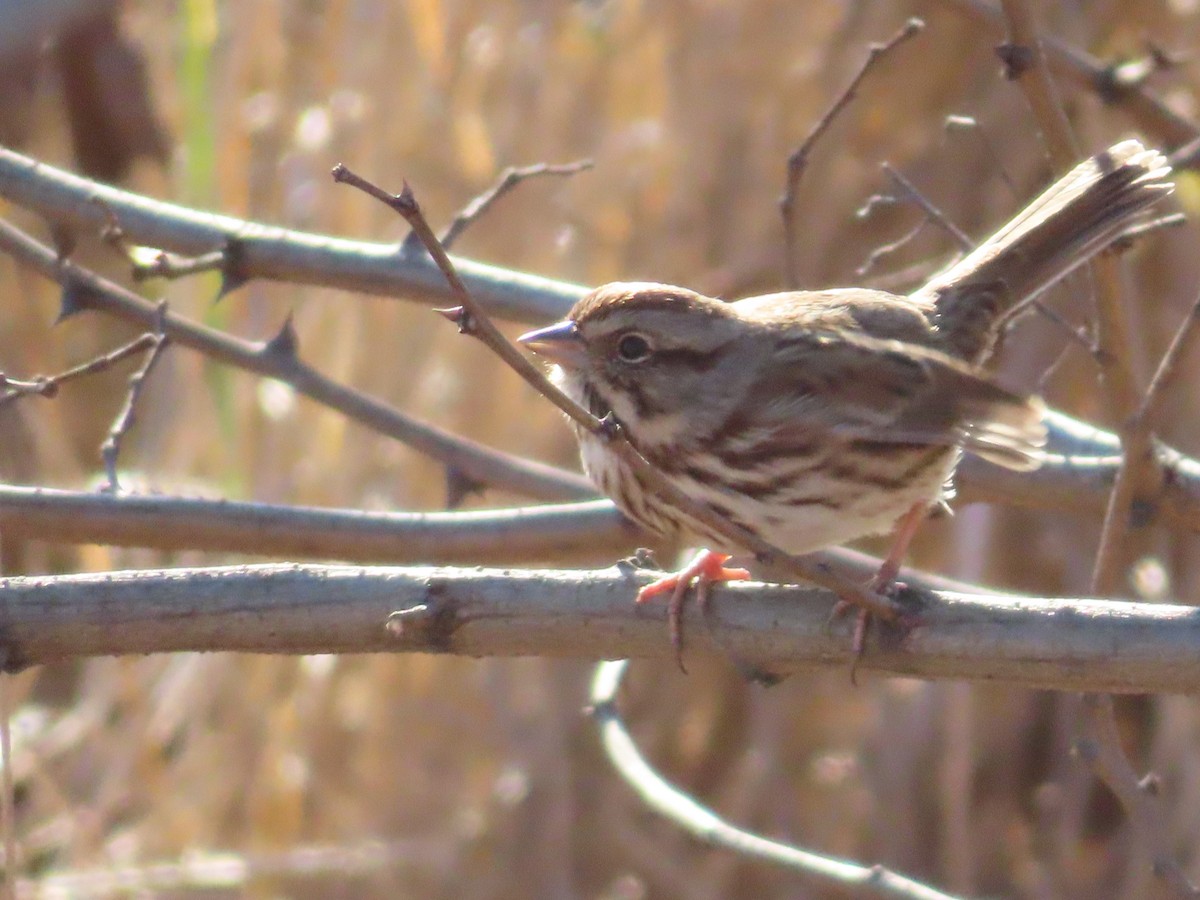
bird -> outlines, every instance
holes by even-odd
[[[1130,138],[1077,164],[986,240],[908,295],[858,287],[771,293],[728,302],[676,285],[621,281],[602,285],[577,301],[563,321],[523,334],[517,341],[552,363],[550,378],[563,392],[598,418],[611,417],[633,448],[673,486],[726,519],[792,554],[805,554],[871,535],[894,533],[890,550],[868,588],[885,595],[894,585],[909,544],[932,507],[941,502],[963,451],[1016,471],[1034,470],[1043,462],[1046,436],[1042,401],[999,385],[988,367],[1007,324],[1035,298],[1148,218],[1152,208],[1173,190],[1169,163],[1162,154]],[[649,531],[704,548],[682,569],[640,589],[638,603],[669,592],[676,620],[689,584],[703,592],[714,582],[749,578],[747,570],[726,565],[737,550],[726,537],[679,509],[629,466],[603,437],[576,426],[583,469],[627,517]],[[861,613],[854,643],[860,654],[868,617]]]

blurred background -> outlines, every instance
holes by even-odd
[[[31,155],[156,197],[290,227],[381,241],[403,235],[396,216],[327,175],[338,160],[396,190],[407,177],[437,228],[509,165],[593,157],[594,171],[524,185],[469,231],[457,251],[480,260],[590,285],[621,278],[672,281],[730,298],[785,285],[779,208],[787,157],[866,55],[913,14],[929,27],[885,60],[816,150],[800,192],[799,284],[908,286],[954,248],[934,227],[863,275],[868,255],[921,220],[912,206],[890,205],[856,218],[866,198],[889,187],[879,165],[889,160],[971,235],[983,237],[1047,182],[1051,170],[1021,93],[1003,78],[992,48],[1001,38],[952,2],[483,2],[479,0],[121,3],[0,3],[0,140]],[[604,761],[583,710],[590,664],[586,661],[183,655],[82,661],[3,678],[13,732],[20,870],[31,896],[596,898],[843,897],[845,892],[694,843],[645,810]],[[1148,869],[1114,800],[1069,753],[1078,711],[1074,696],[868,677],[854,690],[843,672],[796,677],[771,690],[746,685],[729,663],[694,661],[686,677],[668,663],[634,665],[626,701],[637,738],[666,773],[738,823],[824,852],[882,864],[962,894],[1030,898],[1155,896]],[[165,493],[371,509],[436,510],[446,503],[441,467],[275,385],[174,348],[156,373],[122,458],[127,488]],[[418,305],[321,289],[253,283],[215,306],[216,276],[140,286],[182,314],[251,339],[268,338],[291,312],[307,359],[331,375],[440,425],[509,451],[574,467],[576,446],[558,415],[476,344]],[[974,505],[924,528],[912,561],[957,577],[1048,596],[1085,595],[1100,523],[1070,509],[1032,512]],[[122,398],[129,367],[73,385],[52,402],[30,399],[0,411],[0,478],[22,484],[84,488],[100,477],[98,447]],[[1196,114],[1200,20],[1194,0],[1100,0],[1036,6],[1044,28],[1105,60],[1178,55],[1149,85],[1186,116]],[[1200,712],[1189,697],[1121,698],[1118,714],[1136,766],[1159,773],[1177,855],[1193,878],[1200,875]],[[130,338],[125,327],[89,314],[53,327],[58,298],[53,286],[0,258],[0,370],[17,375],[56,372]],[[1194,296],[1199,258],[1191,225],[1146,240],[1125,266],[1139,377],[1146,380]],[[1007,383],[1042,392],[1053,405],[1109,428],[1091,355],[1058,324],[1032,314],[1011,331],[1001,363]],[[239,562],[237,557],[5,542],[6,575]],[[1126,595],[1192,602],[1200,572],[1192,537],[1156,531],[1130,554]],[[1088,153],[1136,132],[1118,108],[1064,86],[1065,107]],[[1200,359],[1171,395],[1168,440],[1186,452],[1200,452]],[[1050,304],[1077,327],[1092,327],[1086,282],[1056,291]],[[75,258],[121,280],[126,268],[111,250],[85,241]],[[523,502],[492,490],[469,500],[478,508]],[[1197,184],[1181,176],[1180,204],[1195,208]],[[45,237],[41,223],[0,203],[0,210]],[[975,117],[979,128],[946,130],[950,114]]]

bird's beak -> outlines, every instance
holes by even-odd
[[[565,367],[575,369],[582,367],[586,359],[584,344],[574,321],[567,319],[547,327],[532,331],[520,336],[517,340],[538,354]]]

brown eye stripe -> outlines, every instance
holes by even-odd
[[[695,350],[681,347],[673,348],[653,349],[647,359],[657,365],[679,366],[703,373],[709,371],[720,363],[723,359],[722,346],[705,350]]]

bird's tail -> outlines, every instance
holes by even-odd
[[[1004,227],[969,254],[933,278],[912,296],[928,307],[950,353],[973,362],[982,362],[990,352],[1005,320],[1019,308],[1119,239],[1130,227],[1146,216],[1146,210],[1173,190],[1168,160],[1156,150],[1149,150],[1136,140],[1125,140],[1083,162],[1044,191]]]

